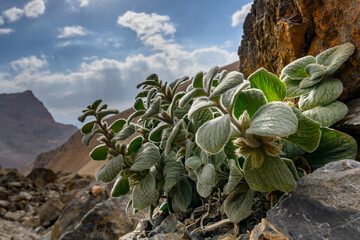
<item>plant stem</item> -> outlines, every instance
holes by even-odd
[[[241,130],[241,126],[239,122],[222,106],[220,105],[222,104],[217,104],[217,108],[224,114],[229,114],[230,116],[230,120],[232,124],[236,127],[239,132],[242,138],[243,136],[243,134]]]

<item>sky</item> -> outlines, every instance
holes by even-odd
[[[100,97],[112,108],[116,108],[121,111],[131,107],[138,91],[135,86],[152,73],[157,73],[162,81],[172,81],[183,76],[192,76],[199,71],[207,71],[214,65],[222,66],[238,60],[237,51],[243,31],[242,24],[251,7],[252,0],[229,0],[221,1],[209,0],[183,0],[179,1],[161,0],[11,0],[0,0],[0,93],[14,93],[31,90],[50,112],[56,121],[80,126],[77,117],[83,108]]]

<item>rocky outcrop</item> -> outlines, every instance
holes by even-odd
[[[247,16],[243,25],[244,33],[238,52],[240,61],[240,65],[239,70],[247,77],[259,68],[263,67],[280,76],[281,69],[289,63],[301,57],[308,55],[316,55],[328,48],[348,42],[354,44],[356,49],[353,55],[342,66],[333,76],[339,79],[344,83],[344,90],[339,99],[344,102],[350,107],[346,122],[352,122],[343,128],[358,141],[358,145],[360,145],[360,135],[359,125],[354,126],[354,118],[358,117],[358,112],[349,101],[360,97],[360,1],[356,0],[323,0],[319,1],[307,0],[255,0],[252,6],[251,11]],[[360,150],[359,150],[357,159],[360,160]],[[352,131],[355,126],[357,131]]]
[[[0,120],[1,124],[0,133],[0,163],[3,168],[17,168],[32,163],[40,153],[56,148],[62,144],[76,131],[76,127],[55,122],[51,115],[40,101],[35,97],[31,91],[24,91],[26,92],[13,94],[0,94]]]
[[[140,213],[141,214],[134,215],[130,213],[128,214],[125,213],[126,206],[129,200],[129,196],[125,196],[117,199],[110,198],[98,204],[93,208],[83,217],[81,221],[74,229],[63,234],[59,239],[61,240],[84,239],[90,239],[107,240],[118,239],[118,237],[124,235],[129,232],[133,230],[139,221],[144,215]]]
[[[274,73],[279,74],[282,68],[295,59],[308,55],[316,55],[324,50],[333,46],[349,42],[353,43],[357,49],[350,59],[341,68],[334,76],[343,81],[345,89],[341,97],[342,100],[350,100],[360,96],[360,2],[357,0],[325,0],[320,1],[304,0],[271,0],[267,1],[259,0],[255,0],[252,7],[251,12],[246,18],[243,27],[244,33],[238,53],[240,60],[240,72],[243,72],[247,77],[261,66]]]
[[[289,232],[290,235],[294,240],[339,239],[347,240],[360,238],[360,223],[358,220],[360,217],[360,163],[352,160],[343,160],[330,163],[299,180],[295,190],[284,195],[275,207],[268,211],[267,216],[267,220],[273,224],[277,225]]]

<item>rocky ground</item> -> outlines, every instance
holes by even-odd
[[[80,236],[78,239],[89,239],[93,235],[95,239],[114,239],[134,229],[138,221],[142,215],[132,216],[125,216],[124,207],[127,204],[128,198],[124,198],[116,200],[112,199],[105,201],[108,197],[109,192],[105,186],[94,181],[92,177],[80,176],[76,173],[62,172],[54,173],[50,170],[42,168],[36,168],[26,177],[22,176],[16,169],[0,169],[0,240],[21,239],[73,239]],[[127,219],[123,224],[120,219]],[[81,234],[86,234],[85,238],[81,237]]]

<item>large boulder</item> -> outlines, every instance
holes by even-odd
[[[360,238],[360,163],[353,160],[343,160],[335,162],[329,163],[323,167],[304,177],[298,181],[296,189],[284,195],[275,207],[268,211],[267,216],[267,220],[273,224],[287,230],[294,240],[340,239],[345,240],[356,239]]]
[[[247,16],[243,25],[244,33],[238,53],[240,60],[240,71],[247,76],[262,66],[273,73],[279,74],[282,68],[295,59],[308,55],[316,55],[330,47],[348,42],[354,43],[356,50],[348,62],[346,62],[336,74],[335,76],[343,81],[345,89],[343,95],[341,96],[342,100],[349,100],[360,96],[360,1],[356,0],[341,0],[343,1],[329,0],[316,1],[310,0],[255,0],[252,6],[251,12]]]
[[[125,211],[126,206],[129,200],[129,196],[124,196],[124,197],[113,199],[115,198],[109,198],[105,201],[98,204],[93,208],[83,217],[81,221],[74,229],[63,234],[60,238],[60,240],[85,239],[110,240],[114,240],[127,233],[133,230],[143,215],[141,214],[133,215],[130,213],[126,214]]]
[[[31,171],[31,173],[26,177],[29,179],[38,187],[40,186],[44,186],[49,183],[51,183],[55,181],[57,177],[55,173],[52,170],[43,168],[36,168]]]

